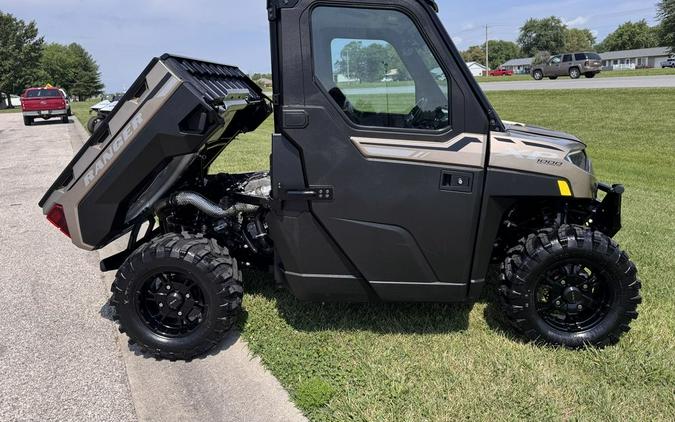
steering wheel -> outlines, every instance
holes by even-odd
[[[414,127],[414,125],[418,120],[421,116],[423,112],[423,108],[428,104],[428,99],[425,97],[421,97],[405,118],[406,127]]]

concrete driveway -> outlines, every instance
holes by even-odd
[[[79,123],[64,124],[48,122],[25,128],[19,113],[2,113],[0,117],[0,222],[0,280],[2,287],[0,298],[0,331],[4,340],[0,345],[0,421],[37,420],[128,421],[132,420],[297,421],[304,420],[276,379],[266,371],[235,333],[220,346],[219,353],[189,363],[157,361],[140,356],[127,345],[127,340],[110,320],[107,305],[112,274],[102,276],[98,269],[99,254],[80,251],[59,231],[49,225],[37,205],[38,200],[73,155],[73,147],[81,144],[86,136]]]
[[[546,79],[539,81],[532,80],[528,81],[498,82],[484,82],[480,84],[481,88],[485,91],[539,90],[587,89],[649,88],[670,88],[675,87],[675,76],[629,76],[625,77],[598,77],[591,79],[583,78],[575,80],[563,77],[553,80]]]

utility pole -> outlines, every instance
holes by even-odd
[[[489,63],[489,38],[488,31],[489,27],[486,23],[485,30],[485,37],[486,35],[485,42],[485,56],[486,76],[490,77],[489,76],[489,72],[490,70]]]

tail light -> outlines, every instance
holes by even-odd
[[[47,220],[51,223],[67,236],[70,237],[69,229],[67,223],[62,205],[56,203],[47,214]]]

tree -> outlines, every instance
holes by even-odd
[[[517,58],[521,55],[521,51],[518,45],[510,41],[496,40],[491,40],[488,42],[489,48],[489,53],[490,69],[495,69],[510,59]],[[467,50],[462,52],[461,55],[465,62],[476,62],[484,64],[486,55],[485,48],[485,44],[478,46],[470,46]]]
[[[0,12],[0,92],[7,94],[8,106],[13,107],[11,100],[11,94],[19,94],[27,87],[34,84],[40,78],[39,64],[42,51],[43,37],[39,36],[37,26],[33,20],[27,24],[23,21],[11,15]]]
[[[533,65],[537,65],[546,63],[550,60],[551,56],[550,52],[544,51],[538,51],[535,55],[532,63]]]
[[[79,70],[79,64],[77,58],[72,49],[67,46],[56,43],[50,43],[44,45],[40,64],[42,72],[40,78],[42,84],[49,84],[63,88],[69,93],[76,82],[76,76]]]
[[[490,69],[496,69],[507,61],[521,56],[521,50],[519,46],[513,42],[500,40],[491,40],[488,42],[489,52]]]
[[[670,52],[675,54],[675,0],[662,0],[658,5],[658,17],[660,21],[659,38],[661,45],[670,47]]]
[[[596,38],[590,30],[586,29],[581,29],[573,28],[566,31],[564,51],[568,52],[574,52],[591,50],[596,43]]]
[[[364,82],[373,82],[380,81],[386,77],[391,71],[396,70],[395,79],[402,80],[408,80],[410,76],[402,61],[393,46],[387,43],[371,42],[366,44],[362,41],[352,41],[341,49],[340,58],[335,64],[337,72],[349,78],[354,78]]]
[[[465,62],[471,62],[484,63],[485,59],[485,51],[483,46],[479,46],[470,46],[467,50],[462,52],[461,55]]]
[[[104,86],[100,79],[100,73],[98,65],[93,58],[83,47],[76,43],[72,43],[67,47],[70,52],[77,67],[74,74],[74,78],[75,82],[71,88],[71,94],[76,96],[80,99],[86,99],[101,94]]]
[[[614,32],[610,33],[598,47],[598,50],[603,52],[608,51],[614,51],[635,49],[657,47],[659,43],[659,38],[658,29],[650,27],[644,19],[637,22],[628,21],[618,27]]]
[[[552,16],[547,18],[539,19],[532,18],[527,20],[520,30],[520,34],[517,41],[525,55],[532,56],[539,51],[547,51],[553,54],[561,53],[564,48],[566,39],[567,27],[559,18]]]

